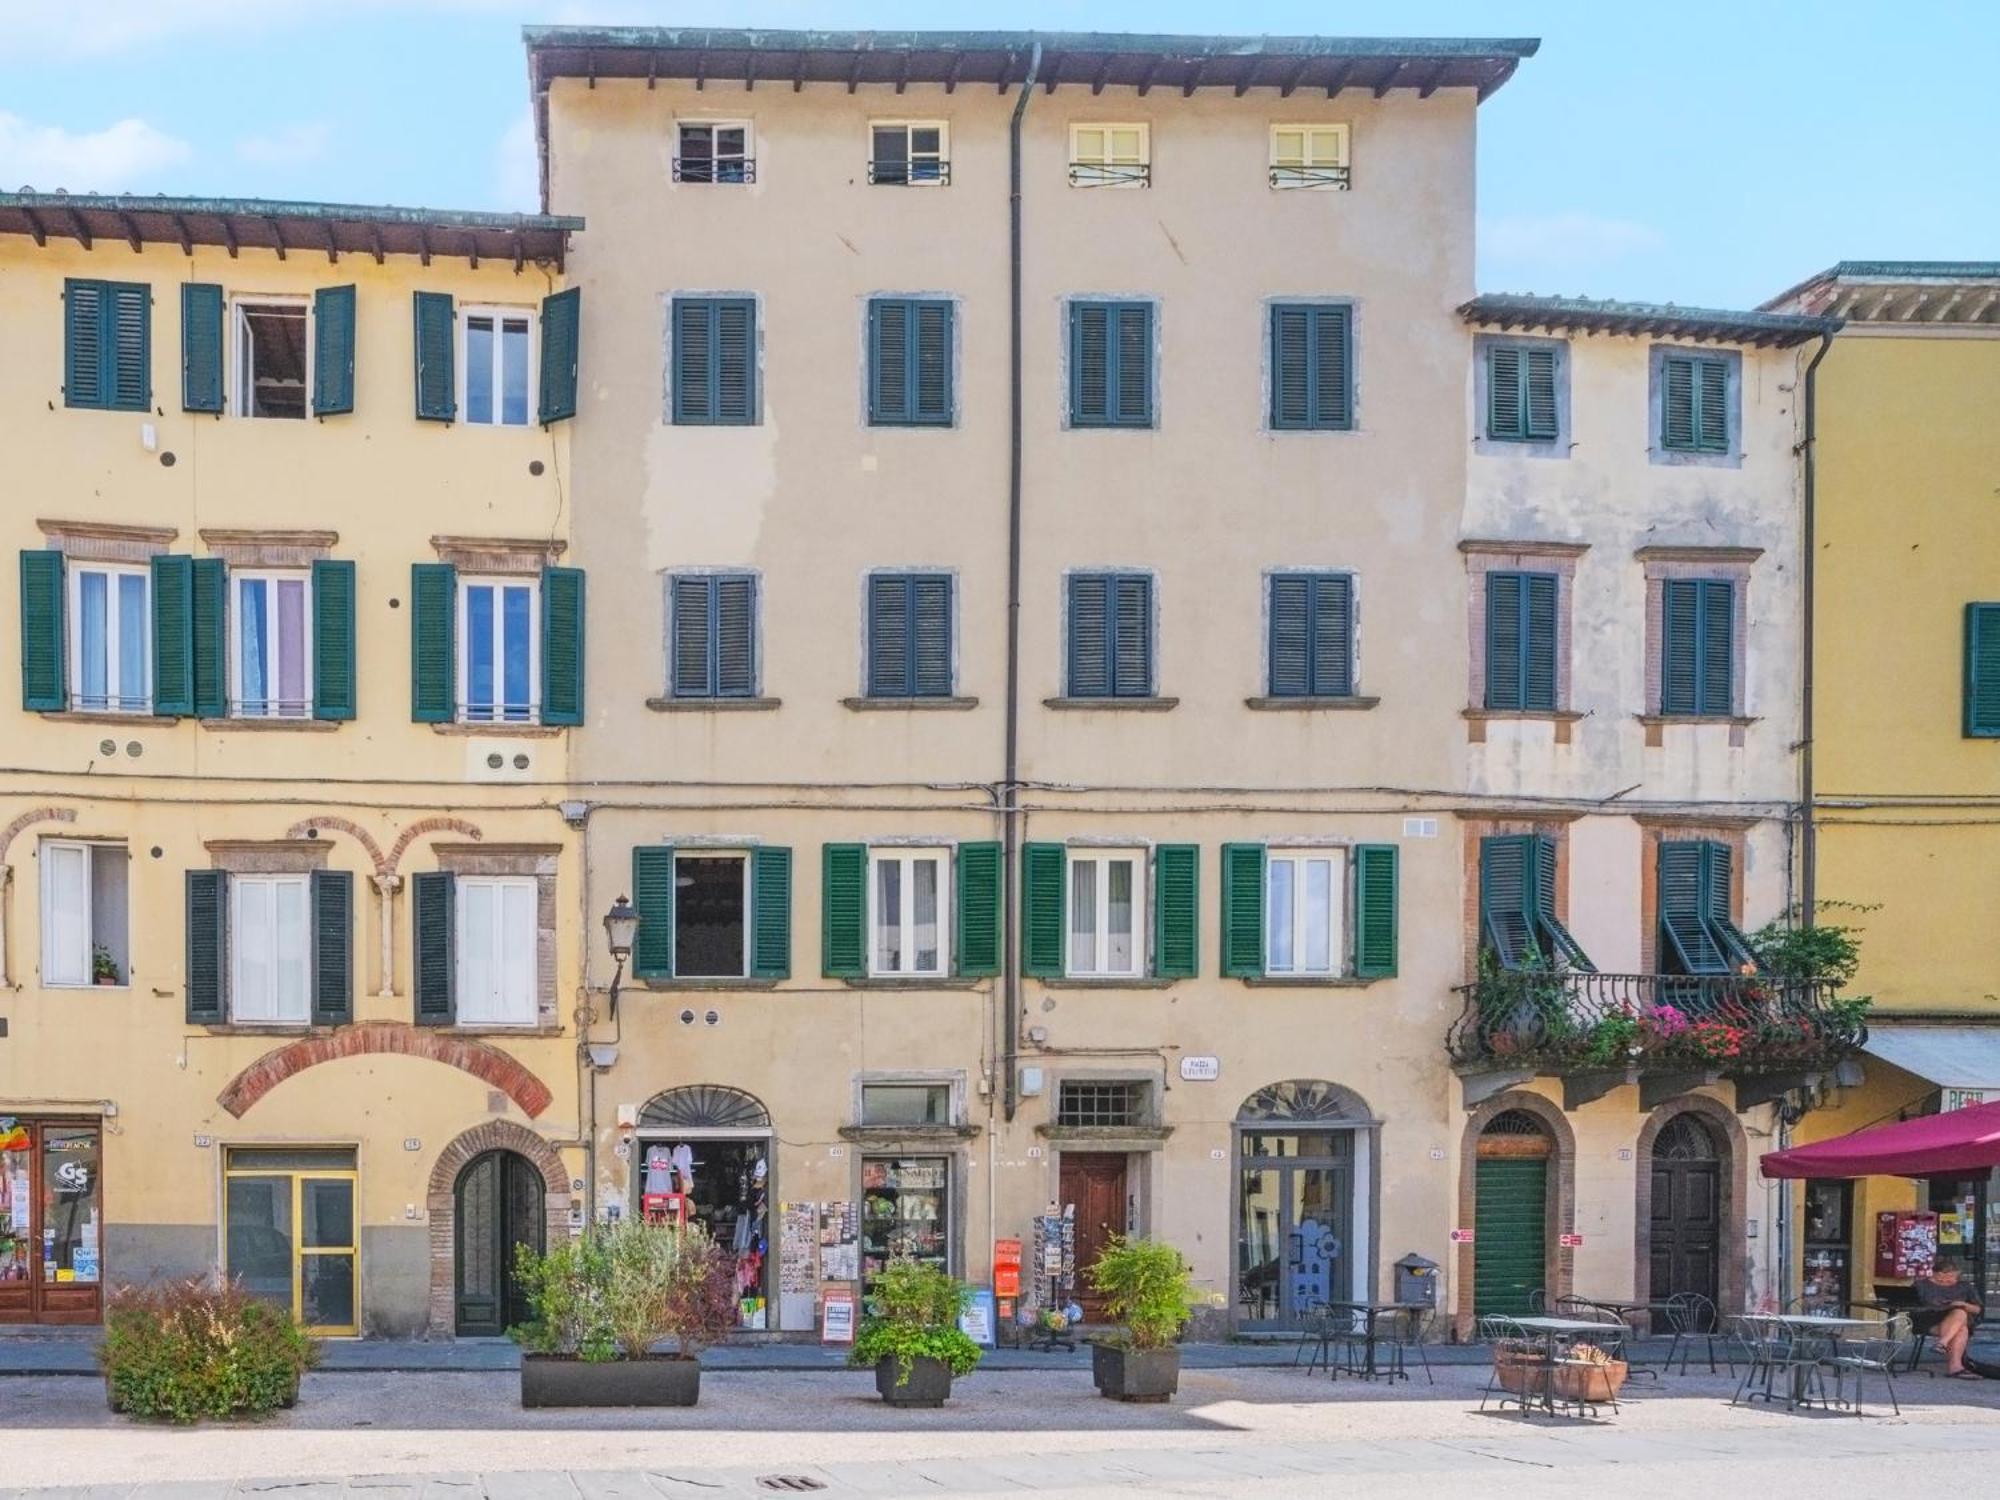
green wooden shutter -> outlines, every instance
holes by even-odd
[[[1351,333],[1351,309],[1343,305],[1324,305],[1311,308],[1313,331],[1313,427],[1323,430],[1344,430],[1353,427],[1353,393]]]
[[[1066,695],[1073,697],[1102,697],[1111,695],[1112,626],[1111,615],[1112,579],[1103,575],[1072,575],[1068,582],[1068,665]]]
[[[1963,681],[1963,736],[1968,737],[2000,737],[2000,603],[1974,603],[1966,604],[1964,614]],[[24,638],[25,622],[26,569],[28,558],[54,555],[24,553]],[[60,561],[58,557],[55,596],[60,601]],[[56,640],[60,641],[60,622],[58,616]]]
[[[1115,310],[1114,379],[1115,406],[1112,419],[1121,426],[1150,426],[1153,421],[1153,310],[1150,303],[1125,304]]]
[[[910,395],[909,330],[913,304],[905,299],[877,298],[869,303],[869,376],[870,422],[876,425],[903,425],[911,421]]]
[[[222,558],[194,558],[191,570],[191,643],[192,711],[195,717],[208,719],[225,717],[229,711],[228,570]]]
[[[65,339],[64,388],[65,405],[74,408],[101,408],[109,405],[109,390],[105,375],[108,352],[105,339],[107,284],[96,280],[69,278],[64,283],[64,317]]]
[[[1560,436],[1556,380],[1557,351],[1547,348],[1532,348],[1524,351],[1522,364],[1524,423],[1524,437],[1536,441],[1550,441]]]
[[[185,1019],[191,1025],[222,1025],[227,1017],[228,940],[227,935],[227,873],[212,869],[195,869],[185,872]]]
[[[713,327],[713,420],[719,423],[746,425],[756,422],[756,332],[755,303],[749,299],[727,299],[717,303]]]
[[[630,969],[634,977],[645,980],[670,978],[673,972],[675,901],[676,894],[674,850],[666,845],[635,846],[632,853],[632,904],[639,917]]]
[[[422,723],[450,723],[455,716],[457,667],[455,638],[457,594],[456,569],[451,565],[419,563],[412,566],[410,619],[412,635],[411,677],[412,685],[412,721]]]
[[[455,880],[451,872],[420,872],[411,877],[412,913],[414,1021],[419,1025],[452,1025],[455,1019]]]
[[[673,421],[678,424],[706,424],[714,421],[713,358],[713,304],[706,300],[677,298],[672,303],[671,322],[673,384],[672,399]]]
[[[180,555],[161,555],[151,559],[151,577],[153,673],[153,713],[157,716],[191,716],[195,710],[193,592],[193,558]]]
[[[1362,978],[1390,977],[1398,973],[1398,848],[1392,845],[1361,845],[1354,848],[1355,920],[1355,976]]]
[[[539,419],[544,425],[576,416],[580,345],[580,289],[572,287],[547,296],[542,303]]]
[[[312,979],[312,1024],[336,1027],[352,1021],[353,874],[346,871],[318,870],[311,874],[310,887],[313,916]]]
[[[1666,941],[1663,956],[1676,960],[1679,972],[1692,975],[1728,973],[1725,955],[1704,919],[1709,869],[1705,841],[1663,841],[1658,848],[1657,902],[1661,929]]]
[[[751,854],[751,975],[756,978],[782,980],[791,976],[792,849],[785,847],[759,846]]]
[[[949,425],[953,416],[953,327],[956,310],[951,302],[933,300],[917,302],[911,333],[911,416],[914,423],[929,425]]]
[[[312,564],[311,577],[313,620],[313,718],[340,722],[356,717],[356,578],[354,561],[341,559],[319,559]]]
[[[1486,575],[1485,689],[1484,702],[1488,709],[1507,711],[1523,709],[1523,574],[1494,572]]]
[[[1311,627],[1312,581],[1309,575],[1272,575],[1269,584],[1269,602],[1267,690],[1274,697],[1307,696],[1312,690],[1311,655]]]
[[[1517,346],[1492,345],[1487,348],[1487,378],[1488,392],[1487,437],[1499,440],[1518,440],[1526,436],[1521,385],[1521,368],[1525,351]]]
[[[1699,712],[1710,716],[1726,716],[1734,713],[1734,586],[1729,580],[1710,579],[1700,581],[1700,596],[1702,601],[1701,662]]]
[[[352,285],[319,288],[314,295],[313,411],[317,417],[351,413],[355,405],[356,288]]]
[[[20,555],[21,659],[24,710],[39,712],[60,712],[67,707],[66,691],[65,594],[64,555],[58,550],[24,550]]]
[[[822,879],[822,935],[823,973],[827,978],[864,979],[868,971],[866,913],[868,849],[865,844],[823,844]]]
[[[1539,951],[1544,960],[1559,960],[1567,967],[1586,972],[1595,972],[1594,965],[1558,916],[1558,850],[1556,840],[1546,833],[1530,836],[1529,853],[1531,857],[1529,887],[1533,898],[1532,911]]]
[[[1022,849],[1021,894],[1021,963],[1024,974],[1045,978],[1061,977],[1065,973],[1066,941],[1064,913],[1067,856],[1065,845],[1053,843],[1026,843]]]
[[[1523,618],[1521,627],[1523,670],[1521,689],[1522,707],[1528,710],[1554,710],[1557,705],[1558,683],[1557,648],[1557,605],[1558,581],[1554,574],[1526,574],[1523,579]]]
[[[1227,977],[1259,977],[1265,972],[1265,945],[1264,922],[1267,854],[1263,844],[1232,843],[1223,845],[1221,867],[1222,974]]]
[[[219,414],[224,410],[224,299],[221,285],[185,282],[181,289],[183,407],[186,411]]]
[[[1526,835],[1494,835],[1481,838],[1479,905],[1483,944],[1504,969],[1531,967],[1541,956],[1536,935],[1535,881],[1535,854],[1533,837]]]
[[[1698,663],[1701,636],[1698,616],[1700,600],[1698,584],[1693,580],[1669,579],[1662,584],[1662,665],[1660,713],[1664,715],[1695,714],[1700,678]]]
[[[757,656],[756,613],[757,579],[749,575],[720,576],[713,580],[713,665],[714,691],[721,697],[751,697],[756,691]]]
[[[960,842],[955,854],[956,927],[955,972],[962,977],[989,977],[1000,973],[1002,953],[1002,851],[999,842]]]
[[[867,601],[868,692],[871,697],[908,697],[913,691],[910,656],[912,626],[909,576],[898,574],[876,574],[869,578]]]
[[[1154,850],[1154,914],[1153,973],[1161,978],[1193,978],[1199,974],[1199,846],[1191,844],[1161,844]]]
[[[109,283],[107,305],[109,320],[106,343],[110,357],[107,384],[113,409],[144,412],[151,409],[150,320],[151,290],[146,284]]]
[[[1111,418],[1110,334],[1111,312],[1105,303],[1075,302],[1070,305],[1070,419],[1072,426],[1105,425]]]
[[[1274,429],[1291,430],[1308,428],[1311,416],[1311,360],[1312,346],[1309,310],[1301,305],[1273,305],[1270,310],[1270,342],[1271,424]]]
[[[1669,355],[1661,361],[1661,394],[1660,439],[1662,447],[1674,450],[1692,450],[1696,445],[1696,379],[1693,359]]]
[[[552,725],[574,726],[583,724],[585,704],[585,575],[582,569],[550,566],[542,572],[542,723]]]
[[[454,304],[451,294],[421,291],[413,293],[415,402],[417,419],[452,422],[456,413]]]
[[[1152,579],[1145,575],[1122,575],[1113,580],[1113,636],[1111,645],[1112,695],[1122,697],[1145,697],[1153,693],[1153,648]]]
[[[1726,452],[1729,447],[1728,363],[1719,359],[1704,359],[1696,362],[1697,419],[1694,445],[1705,452]]]
[[[946,574],[922,574],[911,579],[912,630],[910,652],[912,691],[918,697],[946,697],[953,689],[952,632],[953,580]]]

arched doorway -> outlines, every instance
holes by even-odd
[[[1358,1094],[1334,1084],[1316,1080],[1292,1080],[1262,1088],[1246,1100],[1237,1117],[1235,1308],[1239,1325],[1251,1329],[1298,1328],[1314,1304],[1368,1295],[1371,1238],[1370,1189],[1374,1118]]]
[[[1515,1108],[1497,1113],[1482,1129],[1475,1147],[1474,1315],[1523,1316],[1535,1310],[1546,1294],[1550,1177],[1555,1144],[1539,1120],[1527,1110]]]
[[[1714,1130],[1691,1110],[1670,1117],[1653,1141],[1651,1157],[1650,1238],[1650,1296],[1657,1301],[1692,1293],[1719,1304],[1725,1151]]]
[[[453,1188],[455,1235],[453,1301],[454,1332],[460,1336],[499,1336],[529,1316],[516,1268],[518,1248],[525,1246],[539,1253],[546,1245],[545,1189],[541,1172],[527,1158],[507,1149],[493,1149],[476,1156],[459,1173]]]
[[[741,1326],[761,1332],[782,1326],[782,1317],[773,1318],[774,1260],[765,1250],[776,1241],[771,1211],[776,1199],[773,1125],[770,1112],[755,1095],[727,1085],[699,1084],[671,1088],[652,1097],[639,1110],[632,1156],[630,1212],[650,1219],[682,1211],[733,1256],[735,1291],[746,1312]]]

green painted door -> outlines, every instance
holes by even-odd
[[[1546,1262],[1546,1203],[1548,1160],[1543,1157],[1491,1157],[1476,1162],[1476,1218],[1474,1228],[1474,1298],[1476,1315],[1522,1316],[1532,1312],[1531,1295],[1544,1286]]]

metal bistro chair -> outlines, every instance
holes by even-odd
[[[1662,1368],[1671,1372],[1677,1355],[1680,1361],[1680,1373],[1686,1375],[1689,1357],[1703,1341],[1711,1374],[1717,1373],[1716,1357],[1719,1344],[1730,1374],[1735,1375],[1735,1359],[1718,1310],[1712,1299],[1697,1293],[1678,1293],[1668,1298],[1666,1312],[1672,1340]]]
[[[1855,1388],[1853,1407],[1856,1418],[1864,1416],[1863,1399],[1867,1378],[1872,1375],[1879,1377],[1890,1398],[1894,1414],[1900,1418],[1900,1407],[1895,1388],[1894,1376],[1899,1363],[1906,1359],[1913,1340],[1912,1321],[1908,1313],[1898,1312],[1884,1320],[1880,1335],[1850,1342],[1836,1351],[1826,1362],[1836,1377],[1836,1401],[1845,1404],[1846,1379],[1852,1376]]]
[[[1367,1333],[1369,1315],[1363,1308],[1329,1308],[1329,1341],[1336,1353],[1329,1372],[1336,1381],[1343,1372],[1364,1379],[1372,1379],[1376,1371],[1371,1367]]]
[[[1796,1410],[1800,1404],[1812,1405],[1816,1395],[1822,1405],[1826,1404],[1822,1359],[1824,1340],[1799,1336],[1771,1315],[1746,1315],[1736,1321],[1749,1364],[1729,1404],[1747,1404],[1760,1398],[1771,1403],[1783,1398],[1788,1410]]]
[[[1301,1356],[1312,1351],[1306,1363],[1306,1373],[1310,1374],[1323,1364],[1331,1370],[1331,1349],[1330,1349],[1332,1314],[1322,1301],[1309,1304],[1302,1318],[1302,1330],[1296,1347],[1293,1368],[1298,1368]]]
[[[1385,1344],[1390,1349],[1393,1362],[1392,1377],[1408,1380],[1407,1353],[1414,1350],[1425,1372],[1427,1384],[1435,1384],[1428,1358],[1426,1345],[1434,1331],[1438,1318],[1437,1308],[1429,1306],[1413,1306],[1396,1311],[1389,1324]]]
[[[1532,1406],[1546,1400],[1546,1390],[1529,1389],[1534,1383],[1524,1372],[1519,1391],[1509,1391],[1502,1383],[1502,1367],[1510,1362],[1525,1366],[1530,1361],[1539,1362],[1540,1378],[1545,1383],[1552,1372],[1546,1361],[1546,1350],[1540,1341],[1533,1339],[1511,1317],[1488,1315],[1479,1319],[1480,1338],[1492,1350],[1492,1367],[1478,1407],[1483,1413],[1490,1399],[1500,1411],[1510,1402],[1518,1406],[1525,1420]]]

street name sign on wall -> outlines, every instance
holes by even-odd
[[[1214,1081],[1219,1078],[1220,1070],[1219,1057],[1204,1055],[1191,1055],[1181,1057],[1179,1068],[1181,1078],[1185,1081]]]

